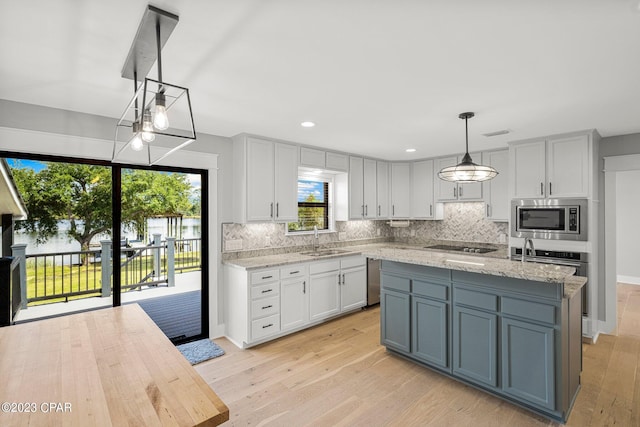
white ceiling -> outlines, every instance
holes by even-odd
[[[180,20],[163,50],[163,80],[190,88],[196,131],[228,137],[244,132],[392,160],[445,155],[464,151],[464,123],[457,115],[472,110],[477,116],[469,121],[470,151],[503,147],[508,141],[596,127],[602,136],[640,132],[640,12],[637,0],[271,0],[157,0],[152,4],[180,16]],[[0,0],[0,98],[118,118],[132,96],[132,82],[119,75],[148,1],[144,0]],[[480,134],[509,128],[511,134],[489,138]],[[316,128],[304,129],[298,124],[305,119],[317,122]],[[404,152],[409,147],[418,149],[413,155]],[[154,67],[149,77],[157,77]]]

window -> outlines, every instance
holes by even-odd
[[[330,180],[326,179],[313,179],[301,177],[298,181],[298,221],[289,223],[287,228],[289,232],[300,232],[313,230],[315,225],[320,230],[331,230],[330,197]]]

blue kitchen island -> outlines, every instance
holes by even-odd
[[[500,259],[398,248],[380,248],[362,253],[368,257],[381,259],[381,343],[390,351],[551,419],[565,423],[579,389],[582,364],[581,329],[582,315],[580,291],[587,278],[574,276],[574,268],[521,262]]]

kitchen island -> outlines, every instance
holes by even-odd
[[[566,421],[579,388],[582,358],[581,339],[581,305],[580,290],[587,278],[574,276],[574,268],[558,266],[518,262],[502,259],[386,247],[379,247],[362,251],[363,256],[381,259],[381,341],[389,351],[552,419]]]

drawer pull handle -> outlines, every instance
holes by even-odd
[[[260,292],[264,294],[265,293],[271,292],[274,290],[272,289],[268,289],[267,290],[263,290]]]
[[[274,307],[271,305],[267,305],[269,306],[263,306],[262,308],[263,310]]]
[[[291,274],[296,274],[300,273],[299,269],[298,271],[293,271],[289,273]]]
[[[268,279],[274,277],[271,275],[267,276],[263,276],[262,278],[263,280]]]
[[[268,328],[273,326],[272,322],[271,324],[266,325],[262,326],[263,329]]]

